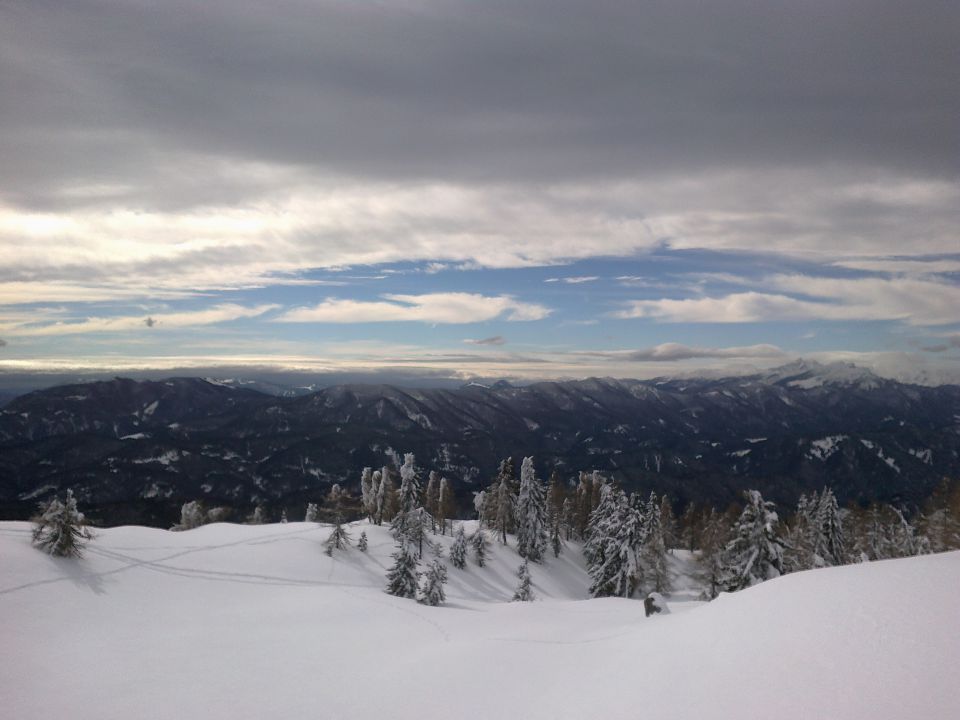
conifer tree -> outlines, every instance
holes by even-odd
[[[561,534],[561,527],[560,516],[558,515],[553,517],[550,538],[550,542],[555,558],[559,557],[562,551],[563,546],[563,542]]]
[[[436,518],[439,516],[440,508],[440,476],[435,470],[429,473],[425,496],[424,505],[430,517],[431,532],[436,534],[437,528]]]
[[[319,512],[317,503],[309,502],[305,514],[305,522],[317,522]]]
[[[726,515],[722,514],[711,508],[704,522],[699,551],[697,555],[700,569],[696,576],[705,587],[701,597],[706,600],[714,600],[724,588],[725,550],[730,538],[730,526]]]
[[[805,570],[817,567],[821,564],[816,555],[819,534],[817,516],[817,506],[819,502],[815,498],[813,506],[805,494],[801,494],[793,520],[788,529],[785,540],[784,561],[785,572],[793,572]]]
[[[424,576],[424,581],[419,600],[420,603],[431,606],[437,606],[441,604],[445,601],[445,592],[443,587],[446,583],[448,579],[446,567],[439,559],[433,559],[428,565],[427,570]]]
[[[85,517],[78,509],[72,490],[68,489],[63,503],[56,496],[48,502],[40,505],[40,514],[33,519],[35,524],[32,534],[32,541],[34,545],[51,555],[63,557],[81,557],[84,546],[93,536],[86,523]]]
[[[668,552],[677,547],[678,543],[676,517],[673,510],[673,505],[667,496],[663,495],[660,502],[659,515],[661,531],[665,549]]]
[[[359,537],[358,542],[358,549],[362,552],[366,552],[368,548],[368,538],[366,532],[362,531]]]
[[[445,476],[440,482],[440,486],[438,506],[438,516],[441,528],[441,534],[445,535],[448,521],[451,523],[456,513],[456,503],[451,483]]]
[[[778,517],[772,502],[765,501],[757,490],[744,491],[746,504],[733,530],[733,537],[726,547],[724,570],[724,584],[729,591],[735,591],[783,575],[783,554],[784,542],[778,533]]]
[[[253,512],[248,518],[248,524],[258,525],[266,523],[266,514],[263,506],[258,503]]]
[[[566,540],[570,541],[573,536],[575,525],[576,516],[574,502],[569,496],[564,501],[561,513],[561,521],[564,531]]]
[[[325,542],[326,548],[326,553],[331,556],[334,550],[341,550],[346,548],[349,544],[350,536],[340,522],[340,516],[337,515],[333,529]]]
[[[395,562],[388,572],[386,593],[400,597],[409,598],[415,598],[418,590],[419,573],[417,557],[408,546],[405,539],[401,538],[398,542],[397,551],[391,555]]]
[[[555,468],[551,474],[548,486],[547,495],[548,516],[552,526],[554,520],[558,518],[562,524],[564,502],[566,501],[566,489],[561,477],[558,469]]]
[[[466,565],[467,547],[467,543],[463,525],[460,524],[454,536],[454,541],[450,550],[450,559],[453,566],[458,569],[464,569]]]
[[[406,534],[407,525],[414,521],[413,515],[421,507],[420,492],[421,491],[419,474],[415,464],[415,458],[413,453],[407,453],[404,458],[404,462],[400,469],[401,483],[399,494],[399,506],[398,511],[391,524],[391,530],[397,538]]]
[[[591,579],[590,594],[594,597],[611,596],[630,597],[643,581],[644,572],[641,563],[641,550],[645,535],[643,519],[638,509],[629,502],[624,492],[616,490],[611,485],[604,485],[599,504],[591,515],[589,531],[588,569]]]
[[[547,543],[547,512],[545,487],[536,476],[532,457],[526,457],[522,460],[521,471],[520,489],[516,507],[517,541],[518,554],[537,563],[543,558]]]
[[[471,543],[474,553],[476,561],[479,567],[484,567],[485,565],[488,553],[487,540],[484,529],[479,524],[476,531],[471,538]]]
[[[496,505],[495,528],[501,543],[507,544],[507,533],[512,531],[515,527],[516,519],[516,497],[513,486],[513,469],[512,460],[509,458],[501,462],[500,470],[498,477],[499,482],[496,495]]]
[[[364,512],[369,520],[374,519],[376,512],[376,498],[377,488],[374,484],[374,475],[371,467],[364,467],[361,473],[361,504]]]
[[[667,545],[662,518],[662,504],[658,501],[656,493],[652,492],[647,503],[644,517],[645,525],[643,556],[644,565],[649,584],[655,592],[669,592],[671,588],[671,582],[667,562]]]
[[[519,601],[526,602],[534,600],[535,598],[531,585],[531,579],[528,560],[525,558],[523,562],[518,569],[518,584],[511,601]]]
[[[834,493],[828,488],[823,488],[816,511],[816,541],[815,552],[822,560],[824,565],[835,566],[844,564],[846,557],[845,542],[841,515]]]
[[[180,531],[193,529],[202,525],[205,523],[205,513],[201,502],[197,500],[193,500],[182,505],[180,522],[172,527],[171,530]]]

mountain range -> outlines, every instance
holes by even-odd
[[[141,381],[118,379],[48,388],[14,398],[0,410],[0,518],[22,518],[53,493],[70,487],[95,518],[105,523],[169,523],[186,499],[243,509],[259,503],[300,513],[305,502],[319,500],[335,481],[354,491],[363,467],[387,465],[399,453],[414,452],[423,471],[437,470],[453,481],[464,515],[471,509],[470,492],[486,487],[502,458],[534,455],[539,473],[572,481],[580,471],[598,470],[630,489],[667,493],[680,507],[690,501],[725,506],[751,487],[780,503],[794,504],[800,493],[831,486],[842,502],[882,501],[919,504],[944,477],[955,477],[960,469],[960,386],[924,387],[881,378],[860,367],[799,361],[770,371],[739,377],[624,380],[603,378],[524,385],[470,383],[456,389],[409,389],[386,385],[339,385],[296,396],[276,396],[250,389],[241,382],[194,378]]]

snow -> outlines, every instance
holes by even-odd
[[[152,401],[149,405],[145,406],[142,413],[144,417],[151,416],[156,410],[159,404],[159,401]]]
[[[825,461],[837,451],[840,443],[849,437],[845,435],[835,435],[812,441],[810,450],[808,454],[813,458]]]
[[[489,565],[481,570],[469,557],[466,570],[449,569],[446,605],[434,608],[389,596],[382,591],[393,543],[383,528],[356,522],[348,528],[355,542],[364,529],[370,541],[368,554],[352,548],[328,558],[322,548],[330,527],[307,523],[243,526],[218,524],[178,533],[139,527],[100,530],[81,561],[52,559],[30,546],[28,523],[0,522],[0,636],[0,687],[4,716],[21,720],[52,717],[104,720],[200,717],[207,719],[320,716],[351,719],[514,718],[798,718],[953,718],[960,701],[954,669],[960,650],[954,590],[960,586],[960,552],[798,573],[704,604],[690,602],[689,591],[666,598],[672,613],[645,618],[641,600],[583,600],[588,580],[576,549],[531,568],[537,603],[510,603],[519,560],[513,548],[491,543]],[[677,567],[690,558],[680,552]]]
[[[180,453],[175,450],[168,450],[160,455],[147,458],[132,459],[133,464],[146,464],[155,462],[165,465],[170,465],[171,462],[175,462],[180,459]]]
[[[139,432],[138,433],[130,434],[122,436],[118,439],[125,440],[133,440],[149,438],[150,437],[147,433]]]
[[[867,448],[872,450],[876,450],[877,457],[883,461],[899,474],[901,472],[899,467],[896,464],[893,458],[885,456],[882,449],[874,443],[865,439],[861,439],[861,443]]]

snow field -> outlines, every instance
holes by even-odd
[[[448,603],[436,609],[386,595],[382,590],[394,545],[386,529],[362,522],[348,527],[354,544],[364,529],[371,541],[368,555],[354,548],[326,557],[322,546],[331,528],[308,523],[249,526],[217,524],[177,533],[138,527],[100,530],[81,561],[50,558],[29,545],[29,523],[0,522],[0,707],[8,718],[257,718],[307,715],[322,718],[732,718],[955,718],[960,694],[954,675],[960,652],[956,597],[960,584],[960,552],[798,573],[705,604],[692,602],[693,585],[681,576],[668,616],[645,618],[641,601],[620,599],[584,600],[589,582],[577,547],[530,569],[539,603],[510,603],[520,560],[513,548],[492,544],[488,567],[477,568],[471,554],[466,571],[449,567]],[[682,571],[690,559],[680,552],[673,569]]]

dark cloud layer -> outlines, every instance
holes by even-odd
[[[218,161],[294,164],[308,173],[382,179],[437,179],[463,182],[568,180],[681,172],[708,167],[765,167],[784,164],[860,166],[925,177],[955,177],[960,150],[957,34],[960,30],[960,5],[954,2],[651,3],[487,2],[407,2],[373,3],[210,1],[201,3],[51,2],[27,1],[0,6],[0,96],[17,100],[0,104],[0,186],[7,201],[34,207],[117,201],[162,205],[238,202],[269,187],[270,179],[231,178]],[[93,182],[102,186],[96,196],[71,194],[72,187]]]

